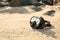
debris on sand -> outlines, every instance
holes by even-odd
[[[44,14],[44,15],[53,16],[54,16],[55,10],[51,10],[45,13]]]
[[[33,6],[35,7],[31,8],[35,11],[41,11],[43,7],[44,8],[46,5],[42,3],[34,3]]]

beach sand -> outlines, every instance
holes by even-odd
[[[50,6],[46,5],[46,6],[42,8],[43,9],[39,11],[35,11],[33,8],[33,6],[29,6],[19,7],[6,7],[0,8],[0,40],[60,40],[60,6],[59,5],[57,6]],[[51,29],[47,29],[43,30],[44,29],[35,30],[37,29],[32,29],[30,26],[30,20],[32,16],[34,16],[41,17],[41,16],[46,20],[50,21],[53,26]],[[47,11],[51,11],[49,10],[55,10],[54,16],[44,15]]]

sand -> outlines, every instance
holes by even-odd
[[[43,9],[39,11],[33,11],[35,10],[31,8],[33,8],[33,6],[29,6],[19,7],[6,7],[0,8],[0,40],[60,40],[60,8],[59,10],[60,6],[59,5],[57,6],[51,6],[45,5],[47,6],[43,7]],[[47,29],[43,30],[44,29],[38,29],[40,30],[32,29],[30,26],[30,22],[29,24],[30,20],[30,19],[33,15],[34,16],[40,17],[41,16],[46,20],[50,21],[53,26],[51,29]],[[42,15],[48,11],[50,10],[55,10],[54,16]]]

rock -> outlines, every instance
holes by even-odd
[[[20,0],[13,0],[10,2],[10,6],[19,6],[20,2]]]
[[[59,2],[60,2],[60,0],[42,0],[42,2],[49,5],[53,5]]]
[[[42,0],[42,2],[49,5],[53,5],[53,0]]]
[[[20,0],[21,5],[29,5],[33,4],[33,1],[31,0]]]

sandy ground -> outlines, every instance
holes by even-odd
[[[60,40],[60,6],[47,6],[43,7],[43,9],[37,12],[38,11],[33,11],[35,10],[31,8],[34,8],[30,6],[27,7],[27,6],[23,7],[8,7],[0,8],[0,40]],[[49,21],[50,21],[53,26],[51,29],[41,30],[43,29],[38,30],[34,30],[31,28],[29,23],[30,19],[32,16],[36,16],[40,17],[41,16],[45,19]],[[50,10],[55,10],[56,12],[55,11],[54,16],[42,15],[45,13]]]

